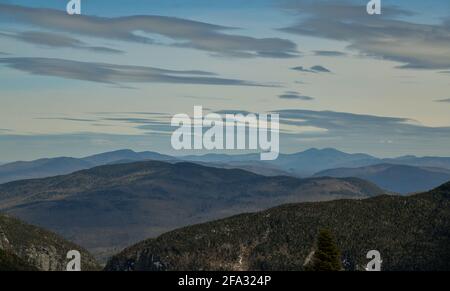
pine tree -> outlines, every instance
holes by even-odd
[[[312,265],[309,269],[313,271],[339,271],[343,269],[341,261],[341,257],[339,249],[337,247],[331,231],[325,229],[320,231],[317,240],[317,249],[314,254],[312,261]]]

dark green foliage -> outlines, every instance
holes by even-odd
[[[0,249],[3,249],[1,256],[0,261],[4,270],[12,269],[13,270],[32,270],[26,266],[39,270],[61,271],[65,270],[68,260],[66,257],[68,251],[73,250],[78,250],[81,254],[81,266],[82,270],[100,270],[99,266],[93,257],[85,250],[79,246],[64,239],[56,234],[41,228],[23,222],[15,218],[0,214]]]
[[[35,271],[39,270],[36,267],[32,266],[14,254],[0,249],[0,271]]]
[[[322,229],[319,234],[317,241],[317,249],[314,254],[311,270],[314,271],[338,271],[342,270],[341,257],[340,252],[335,242],[335,240],[331,232],[327,229]]]
[[[383,196],[361,200],[339,200],[327,202],[306,203],[285,205],[253,214],[245,214],[221,220],[179,229],[140,243],[125,250],[113,258],[107,265],[106,270],[154,270],[156,264],[166,270],[304,270],[307,259],[315,247],[320,229],[330,229],[335,236],[337,246],[341,251],[345,270],[364,270],[368,262],[366,255],[369,250],[379,250],[383,261],[382,270],[389,271],[413,271],[450,270],[450,182],[432,191],[407,197],[395,196]]]

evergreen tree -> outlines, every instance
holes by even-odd
[[[329,230],[324,229],[320,231],[317,240],[317,249],[314,254],[312,261],[312,265],[309,269],[313,271],[338,271],[343,270],[340,252],[336,245],[335,241],[332,234]]]

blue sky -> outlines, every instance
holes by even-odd
[[[380,156],[395,156],[407,154],[450,156],[450,2],[445,0],[423,1],[382,1],[383,16],[370,16],[365,13],[366,0],[344,1],[272,0],[248,1],[196,1],[82,0],[82,17],[72,17],[64,13],[66,1],[59,0],[37,1],[0,1],[0,161],[24,160],[57,156],[81,156],[114,149],[152,150],[172,154],[192,154],[175,152],[170,147],[171,128],[166,125],[175,113],[192,113],[193,105],[202,105],[207,111],[242,110],[258,113],[279,112],[282,120],[281,148],[282,152],[292,152],[314,147],[333,147],[350,152],[365,152]]]

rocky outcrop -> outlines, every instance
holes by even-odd
[[[93,257],[84,249],[72,243],[67,241],[55,234],[38,227],[32,226],[14,218],[8,216],[0,215],[0,249],[19,258],[23,261],[37,269],[43,271],[65,271],[68,262],[67,253],[71,250],[76,250],[80,252],[81,256],[81,270],[98,270],[99,266]]]

